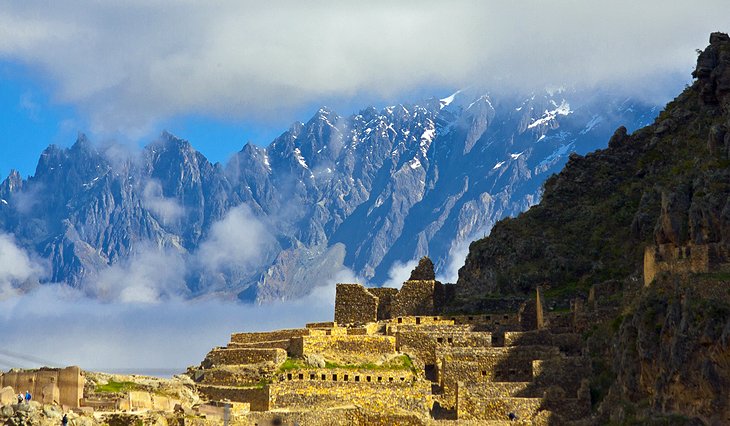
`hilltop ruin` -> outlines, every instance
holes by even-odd
[[[246,424],[261,425],[276,421],[286,424],[331,425],[405,424],[410,425],[450,424],[501,424],[514,416],[523,424],[552,424],[563,419],[580,419],[590,414],[591,406],[589,386],[590,362],[582,353],[581,331],[586,328],[587,316],[597,310],[596,304],[574,303],[569,311],[550,312],[545,309],[541,289],[513,311],[503,310],[477,315],[449,315],[443,313],[444,302],[453,296],[452,286],[433,280],[408,280],[400,290],[389,288],[367,288],[358,284],[337,284],[334,322],[307,324],[304,328],[252,333],[233,333],[227,346],[212,349],[200,366],[189,370],[201,395],[209,400],[233,404]]]

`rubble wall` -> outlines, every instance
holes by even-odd
[[[363,324],[377,321],[377,315],[379,299],[360,284],[341,284],[336,285],[335,314],[335,322],[339,324]]]
[[[425,365],[432,365],[436,363],[436,351],[438,347],[486,347],[491,346],[491,332],[470,332],[468,326],[399,326],[396,333],[396,349],[401,352],[412,354]]]
[[[309,335],[309,330],[305,328],[300,329],[290,329],[262,332],[238,333],[232,333],[230,341],[233,343],[254,343],[272,341],[287,340],[294,337],[305,335]]]
[[[370,288],[367,290],[378,298],[377,319],[380,320],[385,320],[392,317],[392,308],[393,302],[400,290],[393,288],[382,287],[378,288]]]
[[[496,398],[491,397],[484,391],[484,387],[478,385],[466,384],[462,382],[458,387],[457,420],[496,420],[509,421],[509,413],[515,413],[518,419],[525,420],[535,417],[542,406],[542,402],[541,398],[522,398],[518,397]]]
[[[391,312],[392,317],[405,316],[432,316],[436,314],[434,302],[434,293],[437,282],[433,280],[415,280],[405,282],[393,300]]]
[[[426,381],[401,383],[397,382],[349,382],[345,383],[329,381],[292,380],[275,383],[270,386],[271,397],[270,402],[272,408],[288,407],[301,408],[324,407],[347,404],[353,405],[378,412],[385,412],[397,410],[405,410],[416,413],[427,414],[430,407],[430,393],[431,383]]]
[[[267,362],[272,362],[276,364],[281,364],[286,360],[287,354],[285,350],[278,348],[235,348],[231,349],[217,348],[209,352],[204,361],[205,366],[228,365],[234,365],[253,364]]]
[[[257,387],[236,387],[222,386],[198,385],[197,390],[209,400],[218,401],[227,400],[237,402],[250,403],[250,409],[253,411],[268,411],[270,407],[269,404],[269,386]]]
[[[395,343],[395,338],[390,336],[371,336],[349,335],[336,335],[334,336],[303,336],[292,340],[291,351],[293,356],[302,356],[310,354],[341,354],[362,356],[366,358],[371,358],[375,356],[395,353],[396,348]]]

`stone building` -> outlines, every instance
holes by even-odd
[[[582,355],[582,339],[573,326],[577,318],[585,318],[576,312],[550,312],[544,309],[544,298],[540,292],[524,301],[518,310],[466,315],[442,315],[438,313],[449,288],[433,280],[409,280],[399,289],[370,289],[357,284],[341,284],[337,286],[335,321],[307,324],[305,328],[253,333],[234,333],[227,346],[213,349],[199,367],[190,370],[200,394],[212,401],[231,401],[250,405],[250,411],[243,417],[246,422],[262,424],[278,419],[284,422],[318,425],[341,424],[346,425],[399,424],[418,425],[460,423],[483,424],[490,421],[507,421],[509,413],[515,414],[527,424],[547,424],[585,417],[590,412],[590,395],[585,377],[590,374],[590,364]]]

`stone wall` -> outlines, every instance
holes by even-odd
[[[288,329],[264,332],[234,333],[231,336],[230,343],[256,343],[272,341],[287,340],[293,337],[305,335],[309,335],[310,331],[305,328],[303,329]]]
[[[437,282],[433,280],[405,281],[392,302],[391,317],[406,316],[432,316],[436,314],[434,299],[434,293]]]
[[[359,356],[368,359],[394,353],[396,349],[395,338],[390,336],[370,336],[348,335],[336,335],[332,336],[303,336],[292,339],[291,350],[293,356],[300,357],[311,354],[334,355],[336,358],[338,355]]]
[[[12,387],[16,393],[23,393],[27,390],[37,399],[43,401],[44,395],[51,400],[57,395],[57,403],[78,409],[80,401],[83,397],[83,391],[85,380],[79,367],[73,366],[61,369],[43,368],[37,370],[19,371],[11,371],[0,375],[0,388],[7,386]]]
[[[396,338],[396,347],[398,351],[414,355],[418,361],[418,367],[423,368],[427,365],[434,365],[436,361],[436,348],[444,346],[457,347],[486,347],[491,346],[491,332],[471,332],[469,326],[441,326],[437,325],[425,326],[402,325],[397,327]]]
[[[729,254],[723,245],[714,243],[695,245],[677,246],[671,243],[647,246],[644,253],[644,285],[649,285],[658,273],[667,272],[675,274],[700,273],[708,272],[718,265],[728,261]]]
[[[337,327],[337,323],[333,321],[329,321],[331,322],[322,322],[308,323],[304,326],[309,329],[316,328],[314,329],[321,328],[330,328]]]
[[[151,410],[172,412],[176,404],[179,404],[179,401],[162,395],[153,394],[143,391],[129,391],[125,396],[116,401],[115,409],[120,410]]]
[[[431,383],[426,381],[410,382],[349,382],[345,383],[330,381],[292,380],[275,383],[270,386],[271,397],[270,402],[272,408],[278,408],[291,407],[295,408],[314,407],[327,407],[350,404],[380,413],[398,410],[405,410],[427,416],[428,411],[431,407],[430,391]]]
[[[519,323],[522,330],[526,331],[539,329],[544,325],[543,321],[544,319],[542,314],[544,310],[542,299],[538,298],[539,299],[530,299],[525,301],[518,311]]]
[[[442,312],[446,306],[450,304],[454,301],[456,294],[456,284],[443,284],[438,281],[435,287],[434,298],[434,302],[435,308],[437,312]]]
[[[363,324],[377,321],[377,314],[379,302],[378,298],[360,284],[337,284],[336,289],[335,312],[335,316],[334,320],[339,324]]]
[[[393,301],[396,297],[399,291],[393,288],[382,287],[380,288],[370,288],[367,290],[378,298],[377,319],[380,320],[384,320],[392,317],[392,307]]]
[[[492,313],[490,314],[448,316],[443,316],[440,318],[452,320],[456,325],[476,325],[483,326],[487,328],[506,327],[519,327],[519,316],[515,313]]]
[[[346,329],[347,333],[345,334],[354,335],[373,335],[382,331],[385,328],[379,323],[369,323],[362,326],[354,327],[350,327]]]
[[[227,348],[231,349],[244,348],[255,348],[266,349],[279,348],[289,352],[290,338],[285,340],[280,340],[268,341],[245,343],[240,343],[232,342],[228,343]]]
[[[412,372],[404,369],[398,370],[387,370],[389,369],[376,370],[360,368],[309,368],[305,369],[297,369],[279,373],[278,377],[279,381],[292,381],[341,382],[344,387],[354,383],[393,384],[404,385],[412,383],[417,379]]]
[[[454,325],[454,320],[445,318],[438,316],[427,316],[401,316],[395,317],[388,321],[388,325],[447,325],[451,326]]]
[[[525,398],[519,397],[493,398],[489,394],[484,392],[484,387],[479,385],[460,383],[458,383],[457,414],[457,419],[462,420],[496,420],[509,421],[509,413],[515,413],[520,420],[524,420],[531,419],[536,416],[542,407],[542,402],[541,398]]]
[[[567,354],[579,354],[582,349],[583,343],[581,335],[574,333],[566,333],[554,334],[547,330],[535,330],[523,332],[504,332],[504,346],[512,347],[513,346],[555,346]]]
[[[437,374],[439,383],[444,391],[446,401],[453,403],[456,397],[456,385],[460,380],[467,383],[490,382],[527,382],[533,380],[533,361],[539,359],[551,359],[559,356],[559,351],[556,347],[534,346],[527,346],[517,349],[504,347],[484,348],[437,348]]]
[[[339,335],[343,335],[348,334],[348,328],[344,327],[334,326],[336,327],[322,328],[313,328],[309,329],[310,331],[309,336],[318,336]]]
[[[368,424],[362,422],[362,412],[356,406],[343,406],[345,407],[323,408],[317,410],[303,409],[296,409],[274,410],[267,412],[252,412],[241,418],[245,425],[260,425],[258,426],[281,425],[332,426],[332,425],[345,426],[365,426]]]
[[[195,381],[202,384],[213,385],[238,386],[251,386],[259,383],[263,378],[268,377],[275,371],[277,367],[261,365],[255,366],[226,366],[222,368],[205,369],[197,370],[195,376]]]
[[[537,387],[534,383],[526,381],[524,382],[496,382],[485,381],[473,383],[483,388],[481,394],[486,398],[524,397],[541,397],[544,389]]]
[[[235,402],[249,403],[251,411],[265,411],[269,410],[269,386],[257,387],[236,387],[226,386],[198,385],[197,388],[200,394],[209,400],[214,401],[222,401],[227,400]]]
[[[236,348],[230,349],[216,348],[209,352],[201,365],[205,368],[210,368],[214,366],[225,365],[232,365],[253,364],[267,362],[271,362],[277,364],[283,363],[287,357],[287,352],[279,348]]]
[[[544,386],[560,386],[569,398],[577,398],[583,379],[591,376],[591,369],[589,359],[581,357],[565,357],[561,356],[543,360],[533,360],[533,379],[536,384]]]

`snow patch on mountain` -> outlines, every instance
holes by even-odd
[[[552,110],[545,110],[541,118],[537,119],[527,126],[528,129],[534,128],[538,126],[547,124],[555,119],[558,115],[566,116],[573,112],[570,108],[569,104],[564,98],[559,106],[554,100],[549,101],[556,107]]]
[[[458,90],[446,98],[439,99],[440,107],[440,109],[444,109],[443,108],[448,106],[449,105],[453,102],[455,97],[460,93],[461,93],[461,90]]]
[[[300,165],[305,169],[309,169],[305,159],[302,154],[300,148],[298,148],[298,147],[294,149],[294,153],[295,157]]]
[[[568,144],[564,144],[559,147],[554,151],[547,157],[539,163],[539,166],[542,167],[548,166],[554,163],[559,158],[564,156],[570,152],[574,146],[573,142]]]
[[[586,125],[585,128],[580,131],[580,134],[585,134],[589,132],[594,129],[597,125],[603,121],[603,117],[597,114],[594,114],[591,119]]]

